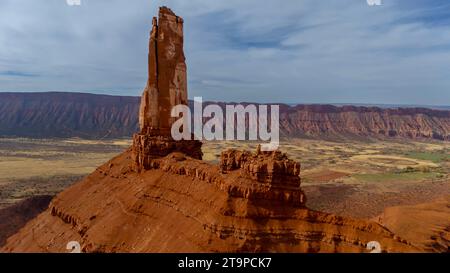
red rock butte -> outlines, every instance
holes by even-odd
[[[140,115],[141,131],[134,136],[133,147],[106,163],[84,179],[57,195],[46,210],[9,239],[1,251],[8,252],[67,252],[67,242],[79,241],[83,252],[368,252],[366,245],[372,241],[378,241],[385,252],[415,252],[420,250],[379,224],[371,221],[357,220],[311,210],[306,207],[306,198],[301,188],[300,165],[279,151],[263,152],[259,149],[255,152],[229,150],[222,152],[219,165],[211,165],[201,160],[201,141],[174,141],[168,133],[171,124],[170,109],[174,104],[187,104],[186,68],[183,50],[183,20],[164,6],[159,13],[159,19],[154,19],[150,40],[149,67],[149,78],[143,94]]]

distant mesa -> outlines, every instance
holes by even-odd
[[[96,139],[132,137],[136,131],[140,131],[139,119],[140,97],[98,95],[82,93],[53,92],[45,93],[6,93],[0,92],[0,136],[8,137],[57,138],[78,137],[92,139]],[[387,108],[360,106],[304,105],[292,106],[281,103],[280,108],[280,138],[296,138],[300,137],[339,140],[367,140],[368,138],[433,140],[450,141],[450,108],[441,110],[424,108]],[[187,101],[192,110],[193,102]],[[226,103],[219,103],[223,108]],[[209,104],[205,101],[204,106]]]

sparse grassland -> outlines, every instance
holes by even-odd
[[[366,182],[371,183],[395,182],[412,181],[417,181],[437,178],[441,176],[437,173],[425,172],[404,172],[400,173],[387,173],[365,174],[355,174],[351,176],[362,183]]]
[[[0,140],[0,207],[13,203],[33,195],[47,194],[52,195],[57,193],[91,172],[97,167],[124,150],[131,145],[129,141],[122,140],[106,141],[88,141],[80,139],[41,139],[41,140],[17,138],[18,139],[4,138]]]
[[[450,142],[382,141],[360,142],[354,141],[344,142],[304,139],[289,139],[281,142],[280,149],[302,164],[302,186],[307,196],[307,205],[311,208],[348,216],[363,218],[370,218],[379,214],[388,206],[426,202],[444,195],[450,195],[449,158]],[[55,194],[72,184],[130,146],[130,140],[117,140],[97,141],[78,139],[44,140],[20,139],[0,139],[0,207],[17,201],[32,195],[43,194]],[[219,163],[221,151],[231,148],[251,150],[256,150],[257,142],[225,141],[203,142],[204,160],[213,164]]]
[[[450,150],[442,150],[444,151],[434,152],[429,151],[425,152],[417,152],[415,151],[407,153],[406,156],[410,158],[429,161],[436,163],[440,163],[444,161],[450,161]]]
[[[338,142],[304,139],[292,139],[281,143],[280,148],[292,158],[302,163],[302,186],[307,196],[307,205],[311,208],[347,216],[362,218],[371,218],[381,213],[386,207],[405,204],[416,204],[429,201],[444,195],[450,195],[450,161],[448,157],[450,153],[450,142],[385,141],[357,142],[359,141]],[[204,144],[205,158],[211,162],[218,162],[220,151],[227,148],[250,149],[255,149],[257,143],[238,142],[213,142]]]

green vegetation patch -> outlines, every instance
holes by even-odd
[[[413,159],[425,160],[430,161],[434,163],[440,163],[444,161],[450,161],[450,153],[440,152],[409,152],[406,156]]]

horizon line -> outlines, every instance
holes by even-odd
[[[291,106],[300,105],[324,105],[347,106],[382,106],[401,107],[410,108],[417,107],[430,108],[435,107],[446,108],[450,108],[450,105],[434,104],[418,104],[414,103],[406,104],[387,103],[379,102],[296,102],[292,103],[284,102],[270,102],[244,101],[227,101],[208,99],[203,102],[211,102],[234,103],[246,103],[269,104],[282,104]],[[61,91],[52,90],[48,91],[0,91],[0,93],[6,94],[7,93],[11,94],[30,93],[35,94],[56,93],[77,94],[96,95],[100,96],[123,97],[129,97],[138,98],[142,96],[138,95],[123,95],[107,93],[100,93],[93,91]],[[193,101],[193,97],[190,97],[188,99]],[[200,96],[193,96],[198,97]]]

